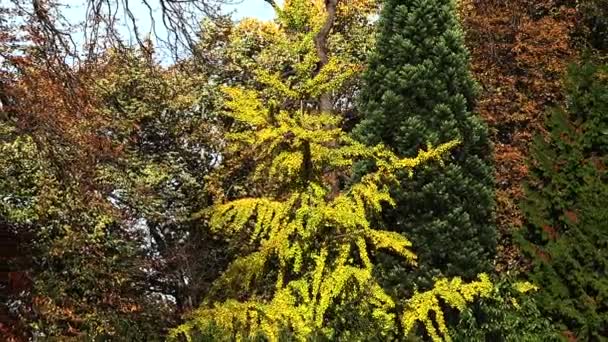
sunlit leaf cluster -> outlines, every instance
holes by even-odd
[[[491,285],[486,275],[478,282],[464,284],[459,279],[438,281],[436,289],[417,295],[408,301],[404,298],[391,298],[374,277],[374,255],[379,249],[398,256],[407,267],[415,267],[417,261],[410,242],[404,235],[374,227],[369,219],[393,203],[389,189],[397,184],[396,172],[412,173],[421,164],[438,163],[460,142],[455,140],[419,151],[417,157],[401,158],[382,145],[370,147],[356,141],[340,128],[341,118],[333,113],[319,111],[316,100],[322,95],[338,91],[357,69],[334,52],[319,70],[314,70],[320,60],[314,44],[315,36],[326,17],[323,3],[311,1],[288,1],[279,12],[278,23],[263,23],[247,20],[240,24],[259,32],[273,41],[256,56],[299,56],[288,65],[296,72],[291,77],[261,66],[254,74],[260,88],[225,86],[225,115],[233,120],[232,130],[226,136],[229,158],[240,154],[252,156],[254,168],[248,176],[257,186],[249,195],[234,199],[227,198],[200,214],[208,219],[210,228],[215,234],[247,244],[246,252],[236,258],[216,282],[215,291],[223,300],[217,300],[211,295],[186,323],[172,331],[171,338],[185,336],[188,340],[212,326],[219,327],[225,335],[240,340],[263,337],[275,342],[286,331],[298,340],[307,340],[313,333],[333,337],[335,333],[328,322],[332,308],[356,299],[373,311],[372,315],[384,334],[399,327],[409,331],[417,321],[429,327],[437,323],[439,331],[429,330],[429,335],[436,340],[447,334],[438,297],[460,310],[477,295],[486,296]],[[358,179],[352,173],[354,163],[365,161],[374,165],[372,171]]]

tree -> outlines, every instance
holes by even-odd
[[[538,287],[528,282],[514,281],[514,277],[507,273],[501,273],[499,279],[493,280],[494,288],[489,296],[478,301],[469,307],[460,314],[459,323],[452,329],[454,332],[453,341],[476,342],[495,341],[499,342],[514,341],[524,341],[528,342],[541,341],[561,341],[562,337],[552,324],[549,318],[544,315],[534,298],[534,293],[540,291]]]
[[[608,1],[604,0],[585,0],[580,2],[578,8],[583,26],[582,30],[583,35],[587,42],[589,47],[596,49],[605,54],[608,50]]]
[[[608,175],[606,168],[608,157],[608,67],[589,63],[585,63],[570,68],[565,84],[567,100],[565,107],[550,110],[547,121],[547,137],[537,136],[532,146],[530,164],[530,178],[527,184],[526,195],[521,205],[528,223],[518,237],[523,251],[531,258],[532,268],[528,274],[530,279],[541,288],[536,298],[538,305],[543,313],[551,318],[566,335],[575,335],[578,340],[600,340],[608,335],[608,279],[606,275],[608,271],[608,230],[607,226],[608,214],[605,209],[608,204]]]
[[[208,285],[204,278],[214,279],[226,253],[222,243],[209,238],[190,216],[209,205],[206,177],[218,162],[221,140],[221,125],[215,117],[217,93],[208,83],[207,75],[201,72],[192,72],[188,65],[179,65],[168,68],[161,67],[144,51],[137,49],[111,51],[97,62],[93,90],[99,98],[100,105],[111,119],[103,132],[121,146],[120,157],[110,159],[100,165],[100,180],[124,215],[147,236],[150,242],[147,247],[150,258],[148,266],[150,286],[155,292],[174,298],[177,312],[182,313],[197,306]]]
[[[282,79],[302,77],[302,70],[296,70],[297,64],[302,56],[301,47],[296,44],[286,45],[281,43],[285,38],[285,33],[310,30],[304,23],[277,8],[277,14],[285,28],[278,31],[275,23],[246,18],[237,23],[226,21],[205,21],[197,48],[197,52],[191,59],[208,71],[212,69],[213,81],[225,85],[241,85],[253,88],[261,88],[266,86],[266,79],[257,76],[261,73],[273,74]],[[330,53],[349,63],[351,68],[347,82],[341,82],[341,88],[335,90],[331,99],[333,111],[343,116],[350,124],[357,116],[355,105],[355,94],[360,86],[359,75],[373,46],[374,26],[371,17],[377,13],[378,5],[376,0],[345,0],[337,3],[335,16],[326,43]],[[319,70],[320,65],[307,65],[308,71]]]
[[[421,261],[419,271],[410,274],[387,256],[381,270],[387,282],[398,290],[414,285],[429,287],[434,276],[460,276],[471,278],[480,272],[490,270],[494,253],[496,233],[493,223],[493,184],[491,164],[491,150],[486,127],[478,116],[472,112],[474,106],[475,84],[469,72],[468,53],[463,43],[463,37],[452,0],[421,1],[387,0],[384,5],[379,24],[379,32],[375,53],[371,56],[368,68],[364,75],[364,86],[360,98],[361,111],[366,115],[354,134],[368,145],[383,143],[400,155],[413,156],[422,145],[435,145],[445,140],[458,139],[463,143],[452,152],[445,170],[433,165],[423,166],[410,180],[405,173],[400,176],[401,188],[392,193],[397,204],[394,209],[389,209],[381,216],[385,226],[411,237]]]
[[[523,195],[523,185],[528,171],[525,162],[530,143],[537,132],[542,131],[545,107],[558,104],[563,100],[561,79],[569,62],[577,53],[573,47],[572,32],[577,23],[577,11],[571,6],[575,1],[531,0],[515,0],[496,2],[463,0],[459,2],[460,15],[465,29],[467,46],[470,52],[473,74],[482,87],[477,104],[477,110],[490,129],[493,150],[496,202],[495,210],[497,230],[500,236],[497,248],[496,269],[500,272],[519,269],[522,264],[521,254],[511,238],[513,230],[519,229],[523,224],[524,218],[517,204]]]
[[[73,336],[96,338],[109,338],[116,335],[157,341],[162,331],[166,308],[156,297],[150,296],[144,264],[146,257],[141,234],[129,229],[129,222],[110,200],[111,190],[101,184],[101,164],[118,158],[120,146],[104,135],[107,116],[97,107],[96,97],[90,90],[90,69],[79,70],[59,68],[43,54],[31,53],[43,48],[37,45],[35,49],[27,49],[24,55],[10,56],[3,61],[2,88],[0,163],[0,221],[18,234],[29,248],[20,255],[32,285],[9,298],[22,321],[28,325],[31,336],[66,338]]]
[[[147,297],[145,278],[140,263],[143,259],[143,252],[138,245],[139,237],[122,229],[121,220],[105,201],[95,196],[93,191],[87,190],[87,185],[78,182],[91,181],[86,178],[63,178],[66,173],[57,172],[55,161],[67,157],[54,158],[51,152],[63,152],[56,148],[35,141],[37,137],[23,132],[3,122],[2,127],[4,139],[1,144],[0,183],[0,217],[3,223],[11,227],[22,237],[29,236],[26,242],[28,247],[18,258],[24,259],[25,267],[21,269],[31,278],[34,284],[9,298],[25,323],[29,323],[30,332],[39,336],[67,337],[72,336],[108,337],[116,334],[126,336],[143,336],[154,339],[151,335],[160,333],[157,326],[149,324],[163,316],[147,316],[151,312],[162,315],[162,305],[156,306],[155,300]],[[70,152],[78,147],[70,146]]]
[[[268,25],[282,39],[280,47],[299,52],[298,58],[290,61],[295,73],[294,77],[284,78],[277,72],[257,71],[256,78],[265,88],[224,87],[226,115],[235,120],[228,138],[228,158],[236,158],[240,155],[254,156],[253,171],[246,176],[257,186],[245,196],[234,198],[220,197],[211,209],[203,213],[213,231],[241,244],[241,252],[216,282],[214,290],[186,322],[171,333],[170,338],[185,337],[190,340],[216,327],[225,339],[265,338],[275,342],[284,332],[297,340],[305,340],[317,334],[334,339],[350,335],[334,329],[334,316],[346,305],[360,315],[367,315],[377,329],[375,333],[382,337],[398,328],[405,334],[413,332],[419,322],[434,341],[449,338],[443,315],[443,304],[462,310],[475,297],[485,295],[493,288],[486,275],[480,275],[480,280],[466,284],[459,278],[437,280],[431,290],[414,294],[409,298],[391,298],[373,276],[375,253],[383,248],[398,257],[403,265],[415,266],[417,258],[411,251],[409,239],[398,233],[375,229],[368,219],[380,212],[383,204],[391,204],[389,185],[394,183],[398,169],[411,174],[419,165],[437,161],[460,142],[450,139],[412,157],[400,158],[381,145],[368,147],[350,138],[340,127],[340,117],[333,113],[330,94],[341,87],[353,73],[350,63],[327,48],[337,2],[289,1],[281,8],[279,25]],[[373,160],[374,168],[357,182],[348,184],[355,161]],[[351,324],[346,327],[354,331],[361,328]]]

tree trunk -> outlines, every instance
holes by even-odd
[[[315,38],[315,46],[320,62],[318,69],[320,71],[329,61],[327,44],[327,40],[336,18],[336,14],[337,0],[326,0],[325,2],[327,14],[326,20],[320,31],[318,33]],[[319,104],[319,110],[322,112],[330,112],[333,106],[330,92],[320,95]]]

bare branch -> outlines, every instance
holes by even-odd
[[[84,40],[84,55],[89,59],[95,58],[96,54],[102,53],[109,47],[125,48],[126,44],[121,25],[125,26],[140,47],[146,47],[146,38],[154,38],[171,52],[174,58],[178,59],[183,52],[191,52],[195,50],[197,38],[200,33],[200,23],[205,18],[217,19],[222,15],[220,11],[222,5],[239,3],[243,0],[84,0],[85,12],[83,18],[65,18],[63,9],[74,0],[7,0],[24,17],[24,21],[36,27],[36,34],[43,36],[47,53],[74,61],[83,53],[75,43]],[[145,6],[151,25],[150,30],[142,29],[138,20],[137,6]],[[84,33],[83,38],[74,39],[75,25],[82,25]],[[156,24],[160,21],[166,30],[166,36],[160,33]],[[276,7],[274,0],[264,0]],[[124,18],[120,18],[119,13],[124,13]],[[148,32],[154,36],[148,37]]]
[[[280,10],[279,6],[277,4],[274,0],[264,0],[264,1],[272,6],[275,11],[276,11]]]

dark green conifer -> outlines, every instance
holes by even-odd
[[[522,208],[527,219],[527,225],[518,238],[523,249],[532,260],[532,270],[529,274],[530,280],[541,288],[537,297],[537,302],[543,313],[559,325],[561,331],[568,331],[576,336],[579,341],[603,341],[608,335],[608,123],[608,67],[586,64],[571,68],[566,82],[567,102],[565,107],[552,110],[547,121],[548,137],[537,137],[532,146],[530,168],[531,174]]]
[[[458,138],[463,142],[443,167],[434,164],[418,171],[410,181],[407,175],[402,176],[402,188],[394,192],[398,206],[387,211],[382,219],[387,227],[404,233],[412,240],[419,258],[419,271],[413,279],[418,285],[427,286],[432,277],[438,275],[474,277],[477,273],[490,270],[495,247],[495,228],[492,221],[493,197],[493,184],[490,145],[486,126],[472,110],[474,106],[475,85],[469,70],[469,55],[464,45],[463,35],[452,0],[386,0],[380,19],[376,50],[371,57],[369,67],[364,76],[365,85],[360,96],[360,108],[365,117],[355,131],[357,137],[368,144],[385,143],[399,155],[412,156],[421,148]],[[384,271],[389,282],[399,284],[408,283],[407,274],[387,256]]]

